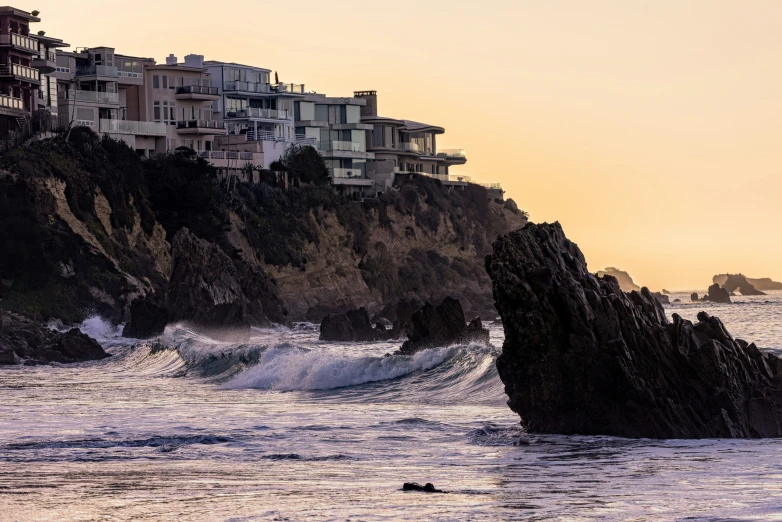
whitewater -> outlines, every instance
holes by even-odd
[[[527,434],[509,408],[494,364],[504,337],[500,326],[491,325],[492,346],[452,346],[423,351],[411,357],[391,355],[401,343],[327,343],[318,341],[317,326],[309,324],[255,331],[247,344],[222,344],[178,326],[170,326],[161,338],[143,343],[121,338],[121,328],[93,317],[81,326],[113,355],[107,360],[68,366],[20,367],[0,370],[0,520],[422,520],[782,520],[782,440],[648,440]],[[767,296],[740,298],[732,305],[690,304],[688,294],[671,296],[682,300],[667,309],[692,320],[701,309],[722,318],[734,336],[757,342],[762,349],[782,353],[782,292]],[[447,493],[431,495],[400,490],[404,481],[431,482]]]

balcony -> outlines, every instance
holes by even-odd
[[[4,34],[0,35],[0,45],[5,46],[11,46],[17,49],[31,52],[38,55],[39,51],[38,40],[30,37],[14,33]]]
[[[489,190],[497,190],[501,191],[503,190],[502,185],[501,183],[480,183],[480,185]]]
[[[76,76],[89,76],[108,77],[115,78],[120,76],[117,67],[100,65],[92,65],[94,66],[76,67]]]
[[[23,100],[4,94],[0,94],[0,109],[10,110],[17,111],[24,111],[24,104]]]
[[[284,136],[280,136],[271,131],[259,131],[256,133],[250,129],[245,135],[245,141],[260,141],[283,142],[299,145],[304,145],[316,147],[317,141],[315,138],[304,135],[296,135],[292,138],[285,138]]]
[[[224,122],[219,120],[186,120],[186,121],[177,121],[177,132],[184,134],[209,135],[222,135],[226,134],[226,131]]]
[[[139,72],[127,71],[121,70],[117,70],[117,76],[120,78],[125,78],[132,79],[143,80],[143,73]]]
[[[265,83],[254,83],[239,81],[226,81],[224,84],[224,91],[229,92],[255,93],[262,94],[269,94],[272,92],[269,84]]]
[[[445,149],[437,151],[437,157],[444,159],[451,164],[463,164],[467,162],[465,151],[462,149]]]
[[[346,178],[353,179],[362,178],[366,178],[366,177],[361,169],[335,168],[330,170],[334,178]]]
[[[252,108],[242,109],[244,110],[229,111],[228,116],[232,118],[243,119],[258,119],[281,120],[285,120],[289,119],[289,111],[287,110]]]
[[[202,100],[207,101],[219,99],[219,88],[215,87],[192,85],[188,86],[183,86],[177,87],[176,91],[175,98],[179,100]]]
[[[154,122],[148,122],[124,120],[100,119],[100,133],[120,134],[150,136],[165,136],[167,128],[166,123]]]
[[[417,143],[411,142],[400,142],[397,147],[400,150],[410,152],[421,153],[422,149]]]
[[[294,94],[305,94],[304,84],[292,84],[278,83],[270,86],[272,91],[277,93]]]
[[[318,143],[318,149],[324,152],[366,152],[366,146],[362,143],[347,141],[324,141]]]
[[[105,104],[119,104],[119,97],[118,93],[105,92],[99,91],[75,90],[70,90],[68,93],[68,99],[78,102],[96,103]]]
[[[17,64],[13,64],[9,65],[4,65],[0,66],[0,77],[13,78],[23,81],[38,83],[40,83],[40,75],[39,71],[33,68]]]
[[[50,51],[46,51],[41,53],[38,57],[34,57],[31,61],[31,66],[39,70],[40,73],[49,74],[57,70],[56,57],[55,53]]]

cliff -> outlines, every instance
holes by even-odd
[[[183,228],[204,244],[192,249],[219,260],[231,282],[218,288],[189,268],[179,280],[206,284],[203,296],[225,296],[222,290],[233,289],[237,309],[226,315],[242,323],[263,324],[290,319],[319,319],[328,313],[365,306],[371,313],[405,296],[438,301],[450,295],[461,299],[469,313],[494,315],[490,282],[481,264],[494,238],[526,223],[526,215],[511,201],[490,200],[484,188],[472,185],[464,191],[450,190],[431,178],[412,177],[374,201],[354,202],[338,197],[327,183],[325,164],[314,149],[299,150],[284,167],[293,186],[282,188],[273,172],[260,172],[262,183],[248,184],[219,178],[215,169],[204,161],[184,153],[141,159],[125,144],[78,127],[67,143],[61,138],[39,141],[3,154],[0,165],[0,307],[39,320],[55,318],[72,324],[96,313],[116,322],[129,321],[131,305],[150,322],[135,331],[158,330],[161,314],[184,320],[178,303],[168,310],[174,236]],[[188,303],[187,310],[199,310],[205,303]],[[185,303],[180,292],[172,302]]]
[[[617,279],[621,289],[625,292],[640,291],[641,287],[635,284],[629,273],[626,272],[614,267],[607,267],[606,269],[597,273],[597,277],[604,277],[605,275],[609,275]]]
[[[747,281],[758,290],[763,291],[769,291],[782,290],[782,282],[773,281],[771,278],[761,278],[757,279],[751,278],[747,278]]]
[[[759,350],[755,345],[733,339],[719,320],[701,311],[695,324],[674,314],[672,323],[648,289],[625,294],[611,275],[599,278],[589,273],[581,250],[566,238],[559,224],[530,225],[498,239],[485,263],[492,279],[495,299],[505,330],[505,341],[497,366],[512,408],[531,432],[659,438],[718,438],[779,437],[782,433],[782,359]]]

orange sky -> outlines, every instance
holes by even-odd
[[[237,61],[278,70],[281,81],[305,83],[308,89],[332,95],[350,95],[355,90],[377,89],[381,114],[433,123],[447,128],[438,146],[466,148],[469,162],[459,170],[480,181],[502,181],[507,193],[538,222],[559,220],[584,251],[593,271],[611,265],[629,271],[637,283],[668,290],[705,288],[714,273],[730,271],[782,279],[782,201],[782,179],[779,159],[782,149],[782,2],[771,0],[734,1],[706,0],[490,0],[482,2],[451,0],[368,2],[364,0],[298,0],[293,2],[176,0],[38,0],[14,6],[42,12],[40,28],[77,46],[113,45],[118,52],[164,59],[166,55],[204,54],[209,59]]]

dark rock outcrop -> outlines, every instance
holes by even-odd
[[[350,342],[366,342],[386,339],[391,338],[392,330],[387,330],[381,325],[373,326],[369,314],[366,309],[361,308],[357,310],[352,310],[345,313],[334,313],[330,314],[323,319],[320,329],[320,340],[327,341]]]
[[[409,355],[426,348],[442,346],[459,343],[476,342],[489,343],[489,331],[483,328],[480,317],[475,319],[467,327],[463,310],[459,300],[447,297],[441,304],[435,307],[429,303],[413,314],[405,327],[408,339],[401,347],[400,354]]]
[[[430,493],[443,493],[443,491],[436,489],[434,485],[430,483],[427,483],[423,486],[417,483],[413,482],[414,483],[403,483],[403,491],[416,491]]]
[[[703,297],[703,301],[707,301],[715,303],[727,304],[731,303],[730,295],[728,291],[715,283],[709,287],[708,293]]]
[[[123,330],[123,337],[141,339],[148,339],[162,334],[168,322],[168,310],[163,299],[156,294],[135,300],[131,305],[130,310],[131,319]]]
[[[392,338],[397,338],[403,334],[405,326],[409,321],[415,312],[421,309],[425,304],[421,299],[416,296],[411,298],[401,299],[394,303],[390,303],[374,316],[373,321],[376,322],[382,319],[386,319],[392,323]]]
[[[694,302],[699,302],[700,300],[698,293],[692,293],[691,296],[691,301]]]
[[[654,292],[652,295],[663,305],[667,305],[670,304],[670,300],[669,296],[663,293],[658,292]]]
[[[621,289],[626,292],[636,291],[640,291],[641,287],[635,284],[629,273],[614,267],[608,267],[604,270],[597,273],[597,277],[604,277],[605,275],[609,275],[617,279]]]
[[[769,291],[782,290],[782,282],[773,281],[771,278],[760,278],[756,279],[752,278],[747,278],[748,282],[759,291]]]
[[[16,314],[0,311],[0,365],[25,364],[43,364],[54,362],[66,364],[71,363],[103,359],[109,356],[95,340],[75,328],[63,333],[54,330]]]
[[[744,296],[767,295],[754,287],[743,274],[721,274],[713,277],[713,283],[719,285],[729,293],[727,294],[733,294],[737,291]]]
[[[674,314],[672,323],[648,289],[626,295],[612,276],[600,279],[589,273],[581,250],[566,238],[559,224],[530,225],[497,240],[485,264],[493,282],[494,299],[503,319],[506,338],[497,366],[512,408],[531,432],[661,438],[776,437],[782,435],[782,360],[772,354],[760,352],[755,346],[734,340],[718,319],[700,312],[696,325]]]

